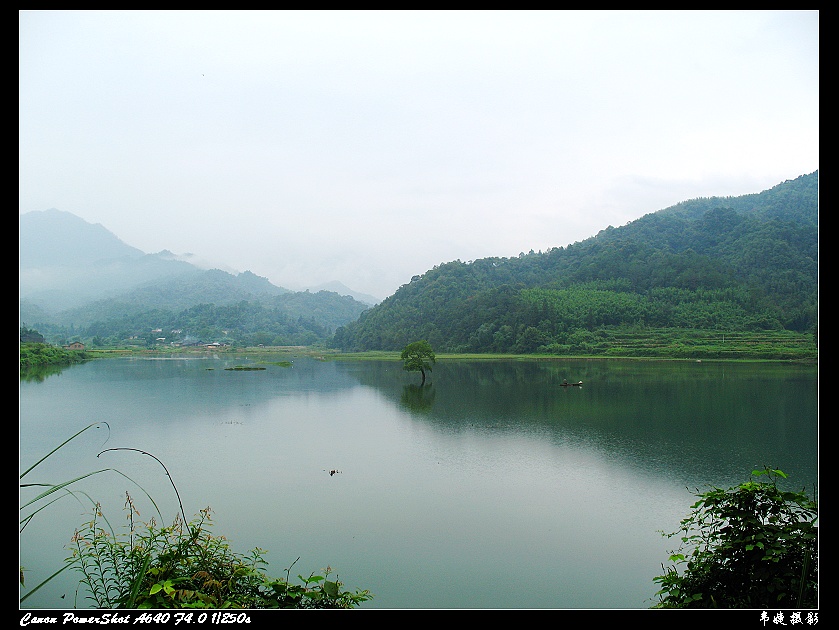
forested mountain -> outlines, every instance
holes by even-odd
[[[585,241],[516,257],[448,262],[417,276],[373,309],[349,296],[329,291],[291,292],[251,273],[232,274],[218,270],[202,270],[165,251],[151,256],[126,245],[105,229],[56,210],[21,216],[21,320],[57,344],[77,339],[96,346],[134,342],[144,344],[214,341],[245,345],[305,345],[328,342],[341,350],[400,350],[410,342],[426,338],[438,352],[587,353],[599,338],[614,346],[615,334],[624,343],[629,337],[649,338],[652,331],[675,329],[729,334],[756,331],[816,332],[818,323],[818,171],[752,195],[695,199],[649,214],[620,228],[610,226]],[[57,221],[66,238],[50,236],[50,220]]]
[[[234,275],[217,269],[203,271],[195,269],[174,277],[165,277],[145,283],[116,297],[89,302],[83,306],[59,312],[51,318],[55,323],[67,326],[85,327],[96,321],[106,321],[132,313],[163,309],[177,312],[199,304],[229,305],[245,301],[257,301],[289,293],[289,290],[273,285],[266,279],[249,272]]]
[[[45,315],[84,305],[92,301],[117,296],[145,283],[181,276],[198,275],[202,270],[164,250],[156,254],[148,254],[126,244],[100,224],[91,224],[70,213],[52,209],[21,215],[19,221],[19,298],[25,302],[23,308],[38,307]]]
[[[350,297],[331,292],[292,292],[275,286],[249,272],[236,276],[217,270],[205,272],[141,287],[118,298],[99,301],[46,318],[36,310],[21,311],[21,321],[45,335],[51,343],[65,344],[72,340],[79,340],[93,347],[103,346],[140,345],[146,346],[219,342],[234,345],[311,345],[328,341],[337,328],[354,320],[369,306]]]
[[[91,345],[158,344],[200,341],[242,344],[305,345],[327,341],[338,327],[356,319],[369,305],[333,291],[292,292],[250,272],[230,273],[217,269],[202,269],[166,250],[150,255],[128,245],[99,224],[93,225],[70,213],[53,209],[20,216],[20,321],[44,335],[49,342],[63,344],[76,339]]]
[[[417,339],[427,339],[436,350],[454,352],[580,352],[595,331],[675,328],[735,332],[765,330],[816,331],[818,320],[818,170],[754,195],[695,199],[652,213],[621,227],[608,227],[593,237],[571,245],[512,258],[487,258],[465,263],[458,260],[437,266],[413,279],[388,298],[336,332],[332,345],[345,351],[396,350]]]
[[[339,326],[355,320],[367,306],[349,297],[326,291],[313,293],[306,292],[288,292],[267,298],[233,303],[200,303],[178,311],[166,309],[129,310],[124,315],[98,321],[80,329],[72,330],[73,336],[85,340],[94,347],[101,346],[125,345],[127,341],[147,346],[176,344],[221,343],[240,346],[258,346],[312,345],[328,341]]]

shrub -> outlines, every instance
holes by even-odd
[[[663,587],[656,594],[661,598],[656,608],[818,608],[818,504],[803,492],[782,491],[777,484],[778,479],[788,477],[781,471],[768,468],[753,471],[749,481],[728,490],[715,488],[700,494],[689,515],[681,521],[679,530],[664,536],[681,536],[681,547],[669,557],[673,565],[669,567],[661,566],[665,573],[653,579]],[[766,476],[767,480],[755,480],[760,476]]]
[[[140,515],[130,497],[126,493],[127,532],[116,536],[98,506],[89,522],[73,536],[71,557],[67,559],[82,576],[81,581],[96,608],[254,608],[352,608],[372,598],[368,591],[345,592],[341,590],[342,582],[328,579],[331,569],[327,568],[322,575],[298,576],[301,584],[292,584],[286,579],[269,578],[262,569],[267,563],[263,558],[265,551],[256,547],[246,556],[235,553],[224,537],[211,534],[211,509],[206,507],[190,524],[177,517],[170,527],[158,527],[153,519],[147,523],[139,523],[134,519]]]
[[[156,508],[153,498],[129,477],[114,468],[98,469],[59,483],[28,482],[24,480],[41,464],[88,430],[110,426],[102,422],[90,424],[63,442],[20,474],[20,491],[38,490],[38,494],[21,505],[20,533],[38,515],[56,501],[66,497],[85,498],[93,507],[92,519],[75,532],[71,542],[71,554],[62,567],[20,598],[21,603],[62,572],[70,568],[81,572],[80,583],[88,590],[87,597],[98,608],[352,608],[374,597],[366,590],[350,592],[340,590],[343,584],[336,579],[328,579],[332,570],[329,566],[320,575],[298,576],[301,584],[292,584],[288,578],[296,560],[286,571],[286,578],[272,578],[263,573],[265,551],[256,547],[246,557],[233,552],[225,538],[210,534],[211,515],[209,506],[188,524],[174,480],[172,486],[178,498],[180,514],[170,527],[159,527],[154,519],[145,524],[134,519],[140,516],[128,492],[125,503],[128,524],[126,533],[118,535],[102,512],[101,507],[85,492],[76,488],[81,481],[106,472],[116,473],[135,483]],[[163,463],[150,453],[135,448],[112,448],[101,451],[134,451],[153,458],[161,464],[171,481],[171,476]],[[20,585],[25,588],[24,567],[20,565]]]

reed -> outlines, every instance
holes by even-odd
[[[155,459],[165,471],[178,500],[180,513],[170,526],[159,526],[156,517],[142,523],[136,504],[127,491],[124,505],[128,525],[117,533],[97,501],[77,486],[83,480],[108,472],[122,476],[138,487],[151,503],[162,523],[162,514],[151,496],[139,484],[116,468],[101,468],[59,483],[30,482],[26,480],[38,466],[87,431],[101,427],[110,428],[106,422],[89,424],[42,457],[20,475],[20,489],[40,489],[36,496],[21,505],[20,534],[37,515],[62,498],[71,497],[90,504],[92,518],[75,531],[70,544],[70,555],[63,566],[21,597],[22,603],[55,577],[68,569],[76,570],[87,593],[85,597],[95,608],[353,608],[373,597],[367,590],[345,591],[337,577],[330,579],[331,567],[305,577],[298,574],[299,583],[290,583],[290,571],[299,558],[286,570],[286,578],[273,578],[264,573],[266,550],[255,548],[245,555],[234,552],[225,537],[211,534],[211,511],[209,506],[188,522],[177,487],[164,463],[151,453],[135,448],[110,448],[100,451],[97,456],[116,451],[136,452]],[[25,587],[24,568],[21,564],[21,586]]]
[[[51,457],[55,456],[59,451],[88,431],[104,428],[110,433],[110,425],[103,421],[90,424],[65,440],[22,472],[19,477],[21,491],[25,492],[31,489],[41,490],[32,498],[24,502],[19,509],[21,516],[19,523],[19,534],[23,533],[28,524],[38,515],[58,501],[65,498],[74,498],[81,503],[96,506],[95,500],[84,490],[78,488],[78,484],[84,480],[106,473],[112,473],[119,475],[132,482],[151,502],[161,517],[160,512],[151,496],[137,483],[130,477],[117,469],[108,467],[96,470],[56,483],[28,481],[34,470]],[[20,600],[21,604],[27,599],[56,577],[71,567],[72,563],[67,563],[25,593]],[[20,564],[20,582],[22,587],[26,587],[25,580],[25,566]],[[105,524],[110,526],[106,519]]]

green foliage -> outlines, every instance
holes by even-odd
[[[634,327],[654,331],[678,328],[733,333],[785,331],[814,339],[818,321],[818,176],[816,172],[757,195],[740,198],[715,198],[651,213],[620,228],[608,228],[583,242],[511,258],[489,258],[466,262],[459,260],[435,266],[353,321],[337,329],[331,344],[344,351],[397,350],[414,339],[425,338],[441,352],[548,353],[576,345],[568,339],[575,333]],[[808,350],[811,358],[816,356],[815,342]]]
[[[20,343],[45,343],[45,340],[42,334],[37,331],[37,330],[29,328],[24,324],[20,329]]]
[[[233,345],[246,346],[313,345],[326,343],[338,327],[355,320],[368,306],[350,297],[327,291],[311,292],[288,292],[280,295],[230,302],[229,294],[208,291],[201,293],[205,301],[179,307],[178,294],[166,295],[166,299],[149,295],[130,303],[105,302],[92,304],[89,309],[63,313],[62,319],[77,322],[76,326],[54,323],[39,324],[50,339],[65,339],[71,336],[86,340],[89,345],[118,347],[129,345],[156,346],[158,338],[163,337],[165,346],[174,343],[223,342]]]
[[[403,350],[401,354],[401,358],[404,362],[403,369],[407,371],[419,371],[422,375],[421,385],[425,384],[426,376],[426,370],[432,371],[432,367],[436,362],[436,356],[431,346],[427,340],[422,340],[409,343]]]
[[[803,492],[785,491],[778,487],[778,478],[786,479],[784,472],[768,468],[754,471],[749,481],[728,490],[713,488],[699,495],[689,516],[682,520],[678,531],[665,535],[669,537],[680,536],[681,547],[670,556],[671,566],[663,568],[665,573],[653,579],[660,585],[658,608],[818,608],[818,504]],[[767,481],[756,480],[766,475]]]
[[[165,465],[151,453],[133,448],[111,448],[101,451],[98,456],[110,451],[134,451],[153,458],[163,466],[177,496],[181,512],[170,527],[158,527],[154,518],[145,524],[134,519],[140,515],[130,495],[126,492],[127,531],[117,534],[97,503],[84,491],[76,488],[81,481],[108,472],[119,474],[139,487],[162,519],[160,511],[151,496],[129,477],[114,468],[99,469],[59,483],[30,482],[24,480],[41,464],[71,442],[90,430],[110,427],[105,422],[90,424],[63,442],[26,469],[20,476],[21,495],[34,489],[38,494],[21,505],[20,533],[39,514],[64,497],[73,497],[87,501],[93,506],[92,518],[74,533],[71,543],[71,555],[61,567],[21,597],[21,603],[62,572],[70,568],[81,573],[80,583],[87,589],[87,597],[96,608],[353,608],[373,597],[367,590],[343,591],[341,581],[329,579],[332,569],[328,566],[321,575],[298,576],[300,584],[289,582],[290,567],[286,571],[286,578],[271,578],[263,572],[265,550],[255,548],[246,557],[233,552],[225,538],[210,533],[211,521],[210,508],[201,511],[195,519],[187,523],[178,491]],[[27,569],[20,564],[20,587],[26,587],[25,573]]]
[[[83,351],[68,350],[44,343],[20,343],[20,368],[21,370],[52,365],[69,365],[83,362],[89,358],[89,355]]]
[[[55,501],[65,496],[73,496],[72,486],[82,480],[98,474],[110,471],[120,472],[110,468],[93,471],[78,477],[55,484],[39,482],[24,481],[39,465],[54,455],[72,441],[88,431],[102,428],[109,430],[109,425],[105,422],[91,423],[60,444],[20,474],[20,490],[25,491],[36,488],[40,492],[34,497],[24,502],[20,508],[20,512],[29,511],[20,519],[21,533],[32,518]]]
[[[132,479],[118,470],[111,468],[106,468],[92,471],[71,479],[61,481],[57,483],[35,482],[28,481],[29,475],[42,463],[57,453],[68,444],[88,431],[102,429],[111,430],[107,422],[101,422],[88,425],[57,446],[20,474],[20,481],[21,499],[27,493],[34,489],[37,493],[33,498],[26,500],[20,507],[21,518],[20,523],[20,534],[35,517],[56,502],[64,498],[71,497],[82,502],[89,501],[93,505],[93,501],[87,493],[78,489],[79,483],[94,476],[106,473],[116,473],[135,483]],[[66,569],[71,565],[65,565],[44,579],[21,598],[21,603]],[[25,586],[25,567],[21,563],[20,572],[20,580],[21,586]],[[147,497],[151,500],[147,493],[138,485]]]
[[[265,550],[255,548],[245,556],[234,552],[225,538],[211,534],[212,521],[210,508],[206,508],[187,525],[178,516],[170,527],[158,527],[155,522],[141,523],[135,519],[140,516],[130,496],[126,494],[127,531],[116,536],[110,526],[103,527],[104,516],[97,505],[92,519],[74,534],[69,562],[81,575],[81,583],[87,588],[88,596],[95,608],[221,608],[352,608],[372,598],[368,591],[343,592],[341,581],[328,579],[332,569],[326,568],[323,575],[298,576],[301,584],[292,584],[286,579],[269,577],[263,570]]]

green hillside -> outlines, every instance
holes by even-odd
[[[749,334],[761,345],[761,335],[777,341],[778,335],[809,341],[806,353],[814,356],[818,319],[818,170],[754,195],[693,200],[653,213],[619,228],[609,227],[586,241],[511,258],[487,258],[465,263],[458,260],[438,266],[414,278],[386,300],[335,332],[333,347],[346,351],[396,350],[417,339],[427,339],[438,352],[465,352],[618,354],[626,356],[721,356],[717,350],[700,353],[690,338],[722,339],[723,334]]]
[[[239,346],[326,344],[337,328],[355,320],[368,306],[350,297],[327,291],[311,292],[293,292],[272,285],[265,279],[248,272],[235,276],[219,270],[208,270],[150,283],[116,298],[101,300],[51,316],[34,308],[21,309],[21,322],[35,328],[51,343],[63,345],[73,341],[81,341],[91,348],[122,346],[154,347],[216,342]]]

